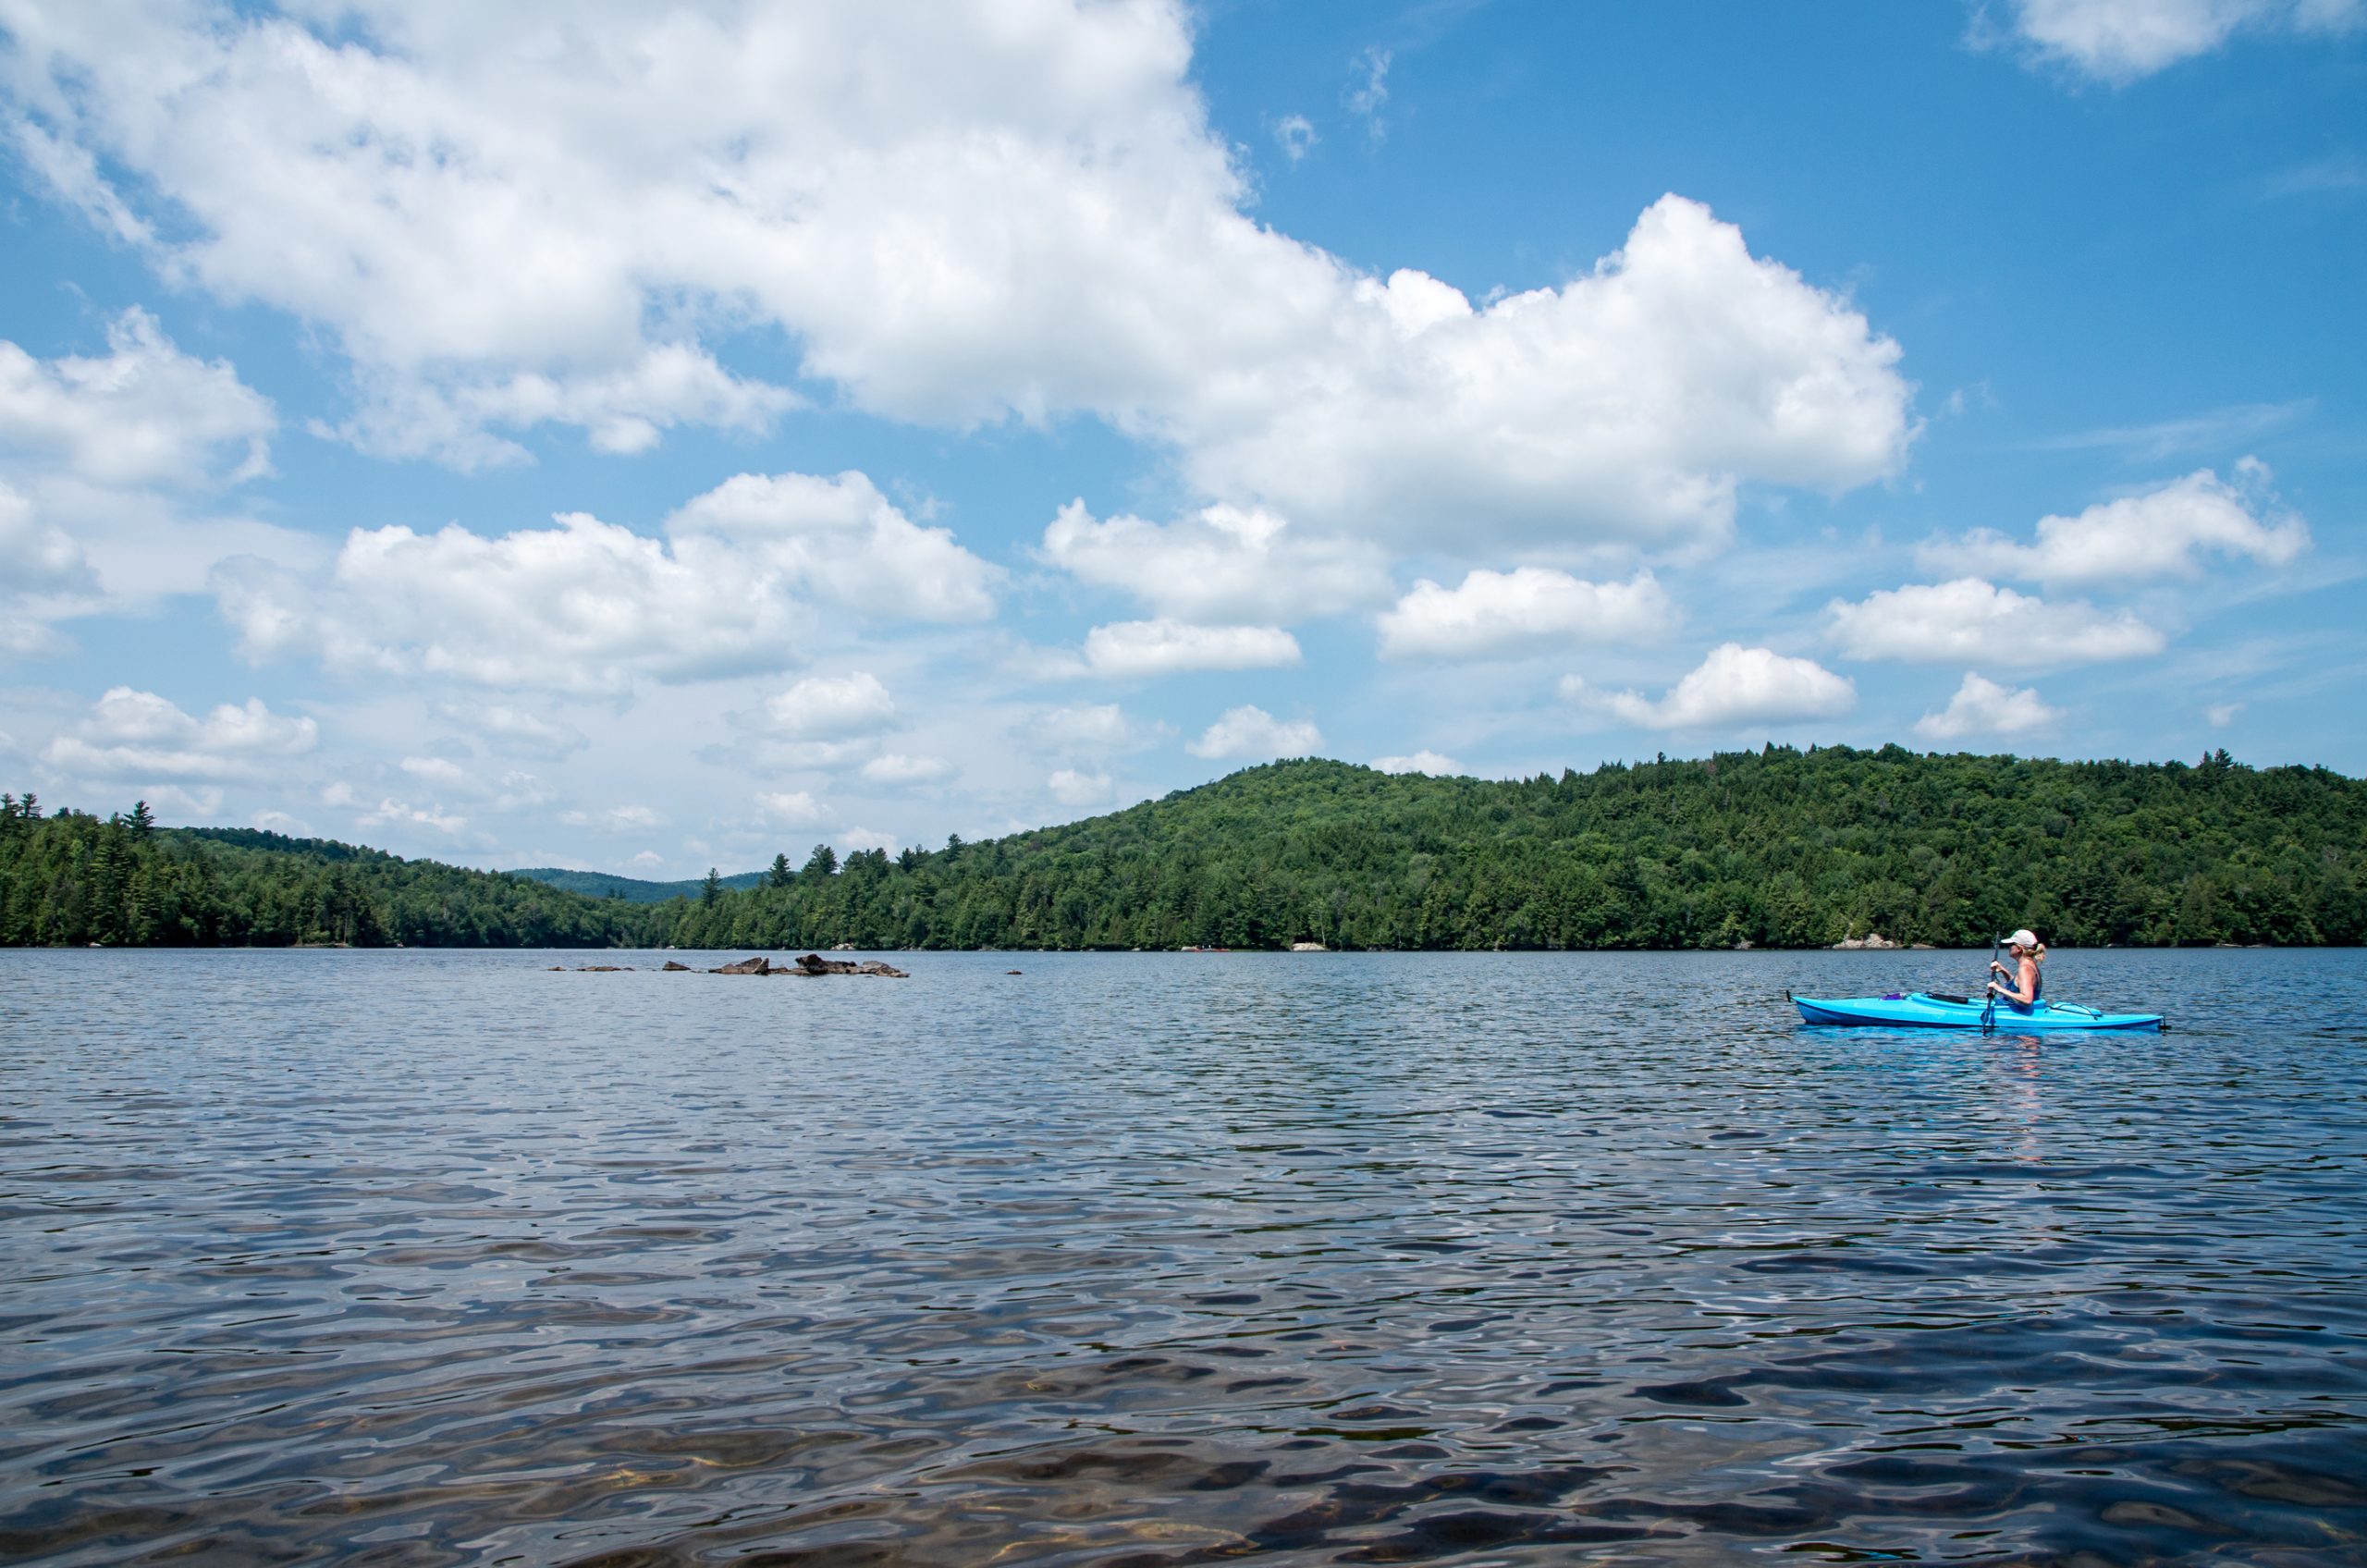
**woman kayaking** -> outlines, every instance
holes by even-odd
[[[2047,950],[2032,932],[2023,927],[2005,940],[2011,949],[2012,966],[1992,960],[1985,996],[1972,997],[1927,992],[1891,992],[1881,996],[1821,998],[1785,993],[1808,1025],[1843,1025],[1890,1028],[1954,1028],[2007,1032],[2076,1030],[2160,1030],[2168,1026],[2158,1012],[2105,1012],[2081,1004],[2043,1000],[2042,968]]]
[[[1990,967],[1993,974],[1987,984],[1987,991],[2021,1012],[2032,1009],[2042,992],[2042,966],[2046,953],[2044,946],[2028,927],[2016,930],[2006,940],[2007,950],[2016,962],[2013,969],[1993,959]],[[1997,976],[2005,976],[2011,984],[2002,984]]]

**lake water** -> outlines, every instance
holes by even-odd
[[[55,1561],[844,1564],[1942,1561],[2066,1563],[2367,1562],[2367,957],[2358,952],[2056,953],[2051,996],[2168,1011],[2174,1033],[2036,1039],[1800,1030],[1783,994],[1975,988],[1986,953],[1624,955],[906,955],[910,981],[546,972],[551,962],[656,963],[664,955],[0,952],[0,1558]]]

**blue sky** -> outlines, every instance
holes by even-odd
[[[47,802],[328,835],[484,866],[556,864],[669,877],[839,846],[926,844],[1088,815],[1282,754],[1494,777],[1776,741],[2168,759],[2225,746],[2246,761],[2367,768],[2367,4],[2360,0],[1993,0],[1988,5],[1097,4],[486,6],[0,2],[0,774]]]

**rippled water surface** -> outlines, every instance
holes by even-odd
[[[2367,961],[2361,953],[2056,954],[2051,995],[2167,1011],[2175,1033],[2029,1040],[1799,1029],[1783,994],[1973,987],[1986,954],[908,956],[909,981],[547,972],[581,954],[0,952],[0,1558],[95,1562],[1052,1563],[1841,1561],[2360,1562],[2367,1555]]]

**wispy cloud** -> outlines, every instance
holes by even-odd
[[[1364,121],[1369,137],[1376,141],[1385,139],[1387,127],[1382,112],[1391,95],[1387,80],[1393,55],[1392,50],[1375,45],[1363,50],[1351,64],[1360,81],[1346,93],[1345,102],[1350,111]]]
[[[1291,114],[1281,117],[1273,123],[1272,129],[1275,140],[1288,161],[1294,165],[1301,162],[1319,139],[1311,121],[1302,115]]]
[[[2286,402],[2234,405],[2191,416],[2135,426],[2106,427],[2044,439],[2034,444],[2042,450],[2114,450],[2133,460],[2153,460],[2240,446],[2293,423],[2312,411],[2316,399],[2305,398]]]
[[[2367,159],[2354,153],[2343,152],[2277,172],[2263,182],[2263,194],[2269,199],[2367,192]]]

